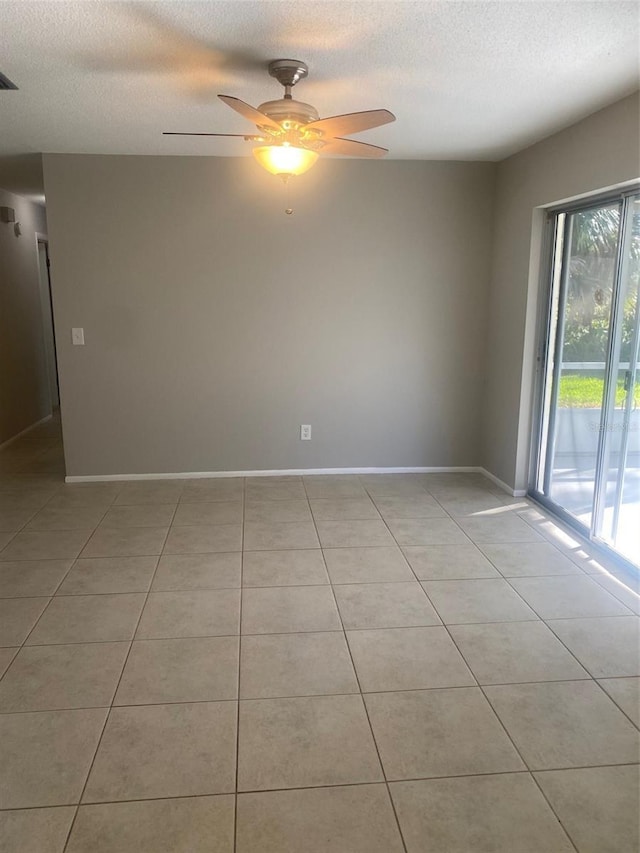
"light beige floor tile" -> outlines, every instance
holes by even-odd
[[[404,497],[400,496],[375,497],[375,504],[380,513],[385,520],[396,519],[445,517],[446,513],[433,496],[424,493]]]
[[[418,583],[414,582],[410,583],[386,583],[336,586],[334,590],[345,629],[362,629],[427,626],[441,624],[440,620]]]
[[[301,477],[282,477],[261,477],[247,478],[245,490],[247,502],[255,500],[303,500],[307,497]]]
[[[588,544],[574,532],[553,521],[536,507],[531,506],[524,510],[517,512],[519,516],[530,524],[545,540],[549,541],[588,572],[587,564],[593,559],[593,552]]]
[[[276,550],[285,549],[319,549],[319,544],[315,526],[311,520],[307,522],[277,523],[246,522],[244,532],[244,551]]]
[[[369,496],[357,498],[332,498],[312,499],[310,503],[314,518],[318,521],[327,520],[368,520],[381,518],[378,511]]]
[[[357,475],[314,475],[303,478],[308,499],[325,499],[329,500],[346,499],[358,499],[367,498],[367,494]]]
[[[245,502],[245,518],[247,522],[267,524],[276,523],[311,522],[312,519],[308,501],[304,499],[284,500],[260,500],[252,499]]]
[[[15,535],[9,543],[0,553],[0,561],[27,560],[46,560],[76,558],[91,535],[92,530],[86,529],[84,530],[73,530],[38,532],[21,532]]]
[[[236,728],[237,707],[235,702],[202,702],[191,704],[175,704],[112,708],[83,797],[83,802],[93,802],[183,796],[232,792],[235,780]]]
[[[89,484],[64,484],[49,501],[48,508],[70,509],[78,507],[95,506],[102,506],[105,510],[111,505],[123,488],[122,483],[93,483]]]
[[[446,512],[455,517],[480,516],[503,510],[505,505],[503,497],[483,489],[470,490],[463,494],[449,494],[439,495],[439,500]]]
[[[126,482],[115,500],[115,505],[160,504],[166,504],[177,503],[183,493],[183,483],[177,479],[167,481]]]
[[[240,718],[238,772],[238,790],[249,791],[379,781],[383,778],[361,696],[322,696],[303,698],[244,700],[240,702]]]
[[[244,588],[242,594],[242,634],[248,634],[329,631],[340,630],[342,626],[330,586],[286,587],[256,588]]]
[[[499,573],[491,564],[475,545],[469,544],[457,545],[405,546],[402,550],[419,580],[447,580],[500,577]]]
[[[170,640],[147,640],[134,642],[116,696],[114,705],[136,705],[181,702],[215,701],[237,698],[239,641],[237,637],[207,637]]]
[[[103,642],[108,641],[123,641],[132,639],[145,598],[144,594],[103,595],[75,596],[62,596],[54,598],[26,642],[29,645]]]
[[[319,548],[306,550],[262,551],[246,552],[243,556],[242,579],[244,586],[251,587],[286,586],[293,585],[320,585],[329,583],[322,552]]]
[[[155,556],[161,553],[167,534],[167,527],[153,528],[115,528],[99,527],[91,537],[80,555],[84,558],[130,556]]]
[[[543,576],[564,575],[576,575],[583,576],[582,571],[569,559],[550,543],[542,542],[530,542],[528,543],[486,544],[480,547],[484,553],[505,577]]]
[[[88,530],[99,524],[105,514],[105,508],[101,506],[90,506],[67,508],[51,507],[47,505],[35,515],[24,530],[29,531]]]
[[[170,638],[235,635],[239,633],[240,607],[240,589],[216,589],[214,590],[200,590],[150,593],[142,615],[135,639]]]
[[[593,681],[571,681],[486,687],[485,692],[500,718],[531,770],[636,762],[640,759],[640,743],[638,731]]]
[[[467,535],[476,543],[486,543],[534,542],[542,541],[542,537],[524,521],[516,515],[507,510],[494,515],[475,517],[459,517],[458,522]]]
[[[9,647],[5,648],[0,648],[0,679],[9,666],[15,656],[19,650],[19,647]]]
[[[257,488],[264,488],[267,490],[274,487],[282,485],[298,485],[302,484],[303,480],[302,476],[283,473],[285,474],[274,474],[262,475],[258,474],[250,476],[244,477],[245,489],[250,486]]]
[[[122,671],[129,646],[126,642],[23,647],[0,683],[0,713],[81,708],[105,707],[111,704]]]
[[[34,513],[45,505],[52,498],[55,493],[55,488],[35,489],[17,489],[8,487],[4,477],[0,483],[0,510],[32,509]]]
[[[14,532],[19,530],[32,519],[37,510],[22,508],[4,509],[0,508],[0,532]]]
[[[535,613],[518,595],[504,579],[473,579],[471,580],[427,581],[422,584],[439,614],[445,624],[483,623],[533,620],[537,618]]]
[[[468,539],[453,520],[449,518],[419,518],[399,519],[388,520],[389,528],[400,546],[437,545],[445,545],[468,544]]]
[[[379,497],[405,497],[418,495],[422,497],[426,492],[419,476],[415,475],[399,474],[375,474],[373,475],[364,475],[360,478],[363,485],[367,491],[374,500]]]
[[[479,688],[459,688],[404,692],[367,694],[365,698],[370,720],[387,779],[394,780],[429,777],[496,773],[526,769]]]
[[[214,588],[234,588],[240,586],[242,556],[240,552],[228,553],[197,554],[189,555],[165,555],[160,558],[157,571],[152,584],[153,591],[188,590]]]
[[[44,597],[36,597],[32,598],[8,599],[0,599],[0,646],[4,647],[17,646],[22,644],[48,604],[51,599]]]
[[[148,592],[158,560],[157,556],[142,556],[138,557],[123,557],[78,559],[58,590],[57,595],[88,595],[92,594]]]
[[[244,480],[240,478],[197,478],[185,481],[181,501],[190,503],[199,502],[233,501],[242,500],[244,489]]]
[[[324,549],[324,555],[332,584],[386,582],[401,582],[414,581],[415,577],[398,547],[371,547]]]
[[[573,853],[573,847],[530,775],[525,773],[424,780],[391,783],[391,793],[409,853],[471,853],[475,851],[503,851],[507,853]]]
[[[173,521],[174,525],[179,526],[202,525],[233,524],[241,524],[243,519],[243,508],[241,500],[233,501],[219,501],[190,503],[182,500],[179,505]]]
[[[510,583],[542,619],[558,619],[578,617],[630,615],[630,611],[621,603],[588,577],[569,577],[527,578],[513,578]]]
[[[197,525],[171,528],[164,548],[163,554],[190,554],[240,551],[242,547],[242,524],[217,524],[215,525]]]
[[[69,560],[44,560],[5,562],[0,564],[0,598],[50,596],[54,593],[70,568],[73,561]]]
[[[0,532],[0,560],[4,559],[2,555],[2,551],[15,537],[17,533],[10,531]]]
[[[635,677],[631,678],[616,678],[602,679],[598,682],[601,686],[611,697],[622,710],[636,725],[640,727],[640,677]]]
[[[369,785],[241,794],[238,798],[237,853],[346,853],[402,853],[403,847],[385,785]]]
[[[634,586],[632,581],[623,581],[609,574],[592,574],[593,580],[601,586],[637,615],[640,615],[640,587]]]
[[[72,804],[78,802],[101,734],[107,713],[105,709],[85,709],[0,715],[0,801],[5,809]]]
[[[172,522],[176,509],[177,503],[167,504],[145,504],[125,506],[113,506],[107,512],[101,522],[101,527],[124,528],[135,528],[140,527],[149,528],[168,527]]]
[[[419,627],[353,631],[348,632],[348,640],[362,692],[395,691],[441,687],[475,686],[476,682],[445,628],[435,627]]]
[[[622,766],[538,772],[535,777],[554,810],[581,853],[631,853],[640,849],[640,822],[638,818],[638,804],[640,800],[639,768],[635,766]]]
[[[360,520],[338,521],[317,520],[318,535],[323,548],[341,548],[391,546],[395,543],[386,525],[382,520]]]
[[[233,853],[234,796],[230,795],[213,796],[90,805],[80,807],[66,853],[126,853],[131,850],[140,853]]]
[[[637,616],[620,617],[550,620],[549,626],[561,640],[595,678],[611,677],[640,676],[640,621]]]
[[[566,680],[588,678],[588,674],[542,621],[532,621],[450,626],[449,631],[480,684],[493,684]]]
[[[421,481],[426,489],[439,498],[469,494],[473,495],[479,492],[506,495],[504,491],[479,472],[435,472],[421,474]]]
[[[67,837],[75,812],[75,807],[16,810],[0,812],[0,835],[3,853],[63,853]]]
[[[245,636],[242,641],[240,694],[243,699],[355,693],[360,692],[343,632],[323,632],[318,633],[274,634],[258,636]]]

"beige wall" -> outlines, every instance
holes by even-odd
[[[526,489],[529,457],[536,341],[536,317],[540,278],[541,236],[544,217],[541,207],[613,186],[637,178],[640,174],[640,124],[638,95],[624,99],[499,164],[496,185],[494,241],[491,281],[491,295],[487,342],[487,384],[484,402],[482,465],[509,485],[519,489]]]
[[[13,224],[0,222],[0,444],[51,413],[51,409],[43,338],[36,232],[46,234],[47,228],[44,208],[23,198],[0,189],[0,206],[14,207],[16,220],[20,222],[21,236],[15,236]]]
[[[322,161],[293,188],[294,216],[284,215],[285,194],[280,181],[261,171],[251,158],[204,158],[44,155],[67,474],[82,475],[305,468],[477,465],[478,461],[494,174],[493,164],[413,162]],[[70,328],[85,328],[86,346],[71,347]],[[313,424],[312,442],[299,441],[299,424]]]

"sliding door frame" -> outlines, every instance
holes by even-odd
[[[541,278],[538,303],[536,370],[533,393],[534,398],[530,454],[528,496],[592,543],[596,549],[636,577],[639,568],[594,533],[601,525],[606,485],[603,472],[611,441],[605,428],[609,409],[615,396],[617,366],[616,353],[623,307],[619,299],[631,236],[629,209],[631,199],[640,193],[640,185],[633,185],[617,191],[603,193],[569,203],[547,208],[542,241]],[[586,525],[537,488],[542,480],[544,492],[548,492],[555,428],[555,408],[552,397],[558,388],[558,373],[561,367],[562,333],[558,334],[558,327],[563,321],[563,305],[566,299],[566,282],[558,282],[558,277],[567,275],[570,246],[570,215],[614,203],[619,203],[621,213],[619,239],[612,290],[610,320],[605,369],[605,381],[596,459],[596,474],[591,525]],[[558,239],[560,230],[564,239],[560,248]]]

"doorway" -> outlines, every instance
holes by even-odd
[[[530,493],[598,544],[607,546],[627,561],[640,567],[640,538],[637,531],[640,514],[640,193],[636,190],[552,212],[548,216],[549,287],[542,349],[542,379],[540,390],[537,452]]]
[[[44,346],[47,370],[48,387],[52,413],[59,408],[59,389],[56,346],[53,316],[53,304],[50,274],[50,263],[48,241],[43,235],[37,235],[37,242],[39,273],[39,284],[42,322]]]

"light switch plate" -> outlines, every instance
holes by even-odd
[[[84,336],[84,332],[83,328],[72,328],[72,344],[76,346],[85,344]]]

